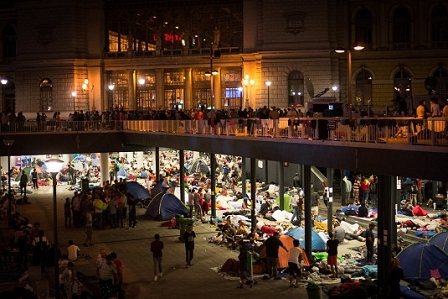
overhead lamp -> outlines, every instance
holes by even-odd
[[[336,54],[337,53],[343,53],[347,51],[343,48],[339,48],[341,47],[335,49]]]
[[[2,85],[6,85],[8,82],[8,80],[6,79],[1,79],[1,83]]]
[[[72,91],[71,95],[74,97],[76,97],[77,94],[76,91]]]
[[[108,87],[109,90],[114,90],[114,85],[112,84],[111,83]]]
[[[138,78],[138,83],[141,85],[145,84],[145,79],[144,78],[140,78],[139,80]]]
[[[205,73],[205,77],[206,76],[208,77],[212,75],[212,73],[208,71],[206,71]]]
[[[212,70],[212,75],[217,75],[218,73],[218,71],[216,70]]]

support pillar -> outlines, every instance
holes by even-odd
[[[160,149],[161,148],[157,147],[155,149],[155,156],[154,158],[155,168],[156,182],[159,182],[160,180]]]
[[[211,219],[217,218],[216,217],[216,169],[216,158],[214,153],[210,153],[210,158],[211,178]]]
[[[246,179],[247,181],[246,172],[246,161],[245,157],[242,157],[241,169],[242,187],[242,193],[244,197],[247,193],[247,186]]]
[[[180,177],[179,185],[180,189],[180,198],[181,202],[185,204],[185,183],[184,185],[185,178],[185,174],[184,170],[185,160],[184,150],[180,149],[182,150],[179,150],[179,159]]]
[[[396,207],[398,203],[397,190],[397,177],[382,175],[378,175],[378,210],[382,212],[378,214],[378,224],[377,226],[378,242],[377,248],[378,252],[377,258],[378,270],[378,293],[381,294],[386,293],[388,284],[388,268],[389,262],[392,256],[392,250],[396,244],[397,240],[396,213]]]
[[[331,168],[327,168],[326,177],[327,175],[327,185],[328,189],[327,194],[324,194],[325,197],[326,195],[328,199],[327,208],[327,232],[332,232],[333,228],[332,222],[333,212],[333,182],[334,170]]]
[[[103,182],[102,186],[104,186],[104,183],[109,180],[109,154],[107,153],[100,153],[100,169],[102,181]]]
[[[284,185],[284,167],[283,162],[277,162],[279,166],[279,190],[280,206],[280,210],[285,210],[284,196],[285,190]]]
[[[251,195],[251,228],[252,232],[256,232],[256,218],[255,214],[256,198],[256,180],[255,176],[256,170],[256,161],[254,158],[250,158],[250,175]]]
[[[304,207],[305,225],[305,253],[310,261],[312,257],[312,236],[311,232],[313,227],[313,221],[311,211],[311,167],[310,165],[304,165],[303,168],[304,191],[305,193]]]

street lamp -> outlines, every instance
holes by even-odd
[[[58,230],[57,209],[56,188],[57,184],[56,177],[59,172],[62,168],[65,162],[59,159],[49,159],[45,161],[46,169],[52,174],[53,188],[53,217],[54,243],[53,247],[54,251],[54,281],[55,299],[61,299],[60,293],[59,286],[59,255],[58,234]]]
[[[243,81],[243,85],[244,85],[246,89],[246,93],[245,106],[247,108],[249,108],[249,87],[254,85],[255,83],[255,82],[252,78],[251,80],[249,74],[245,74],[244,80]]]
[[[334,85],[332,87],[333,93],[333,97],[335,97],[335,94],[338,89],[338,86]]]
[[[349,107],[349,118],[351,121],[352,117],[352,98],[351,94],[352,82],[352,60],[351,49],[336,48],[335,51],[337,53],[347,53],[347,61],[348,65],[347,72],[347,100]],[[360,51],[364,49],[363,45],[357,44],[353,49],[356,51]]]
[[[267,87],[268,95],[268,109],[270,109],[270,87],[272,83],[272,82],[268,80],[268,81],[265,82],[265,83]]]
[[[217,75],[218,73],[219,72],[215,69],[213,69],[213,42],[211,42],[210,45],[210,56],[209,54],[210,62],[210,71],[205,72],[205,76],[210,77],[211,97],[211,103],[210,105],[213,110],[215,106],[214,99],[214,85],[213,76]]]
[[[10,155],[10,147],[14,144],[14,140],[12,139],[4,139],[3,141],[6,147],[7,147],[8,157],[8,208],[7,213],[8,223],[8,227],[11,227],[11,216],[12,200],[11,183],[11,174]]]

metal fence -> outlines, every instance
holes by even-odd
[[[224,119],[219,121],[201,120],[162,120],[88,121],[79,122],[67,121],[49,121],[43,122],[29,121],[22,123],[5,124],[0,127],[0,133],[35,132],[43,132],[47,133],[69,131],[115,131],[120,130],[144,132],[161,132],[181,134],[223,135],[240,137],[265,137],[280,138],[341,141],[352,142],[381,143],[412,144],[440,146],[448,146],[448,121],[442,118],[435,118],[421,119],[409,117],[368,117],[352,119],[344,118],[298,118],[294,119],[282,118],[273,120],[252,118],[246,119]]]

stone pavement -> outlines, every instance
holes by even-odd
[[[213,244],[208,243],[205,239],[216,234],[215,227],[209,224],[197,223],[194,228],[196,235],[193,267],[185,268],[185,255],[184,244],[178,240],[179,234],[179,229],[170,229],[161,226],[161,222],[151,220],[143,215],[146,209],[138,208],[138,222],[137,227],[132,229],[124,228],[111,229],[107,228],[101,231],[95,230],[93,236],[94,247],[84,247],[85,234],[83,229],[68,229],[64,228],[63,206],[65,197],[72,197],[73,191],[68,191],[66,186],[57,186],[59,243],[62,253],[66,253],[67,243],[70,238],[81,248],[81,254],[91,256],[92,259],[80,258],[75,264],[75,269],[86,275],[95,275],[96,271],[95,261],[100,249],[104,248],[109,252],[114,251],[123,262],[124,283],[123,287],[126,292],[126,298],[191,298],[199,296],[209,296],[215,298],[226,298],[238,296],[249,296],[253,298],[265,298],[277,296],[284,298],[307,298],[306,287],[290,288],[288,278],[277,281],[265,281],[260,278],[256,279],[257,284],[250,288],[246,286],[242,289],[237,289],[238,279],[228,280],[211,269],[221,266],[228,258],[237,259],[238,252]],[[52,186],[42,187],[29,196],[31,204],[18,206],[18,211],[32,223],[38,221],[49,239],[53,241],[53,201]],[[159,233],[165,245],[163,261],[163,277],[154,283],[152,257],[149,247],[155,233]],[[31,285],[36,287],[39,292],[46,290],[53,280],[50,275],[55,272],[50,267],[48,275],[41,279],[40,275],[30,275]],[[0,221],[0,237],[4,240],[13,231],[8,231],[5,221]],[[342,255],[353,244],[341,245],[340,251]],[[38,269],[32,269],[31,273],[38,273]],[[0,284],[0,290],[5,289],[4,285]],[[322,293],[322,299],[327,297]]]

